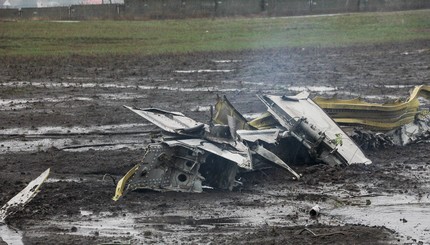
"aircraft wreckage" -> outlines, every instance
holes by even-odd
[[[402,145],[413,140],[430,134],[430,116],[427,111],[419,109],[418,96],[429,97],[430,86],[419,86],[414,89],[409,99],[404,102],[399,101],[389,104],[374,104],[356,100],[343,100],[316,98],[312,101],[306,91],[294,96],[257,95],[261,102],[267,106],[267,112],[254,120],[248,121],[235,109],[225,97],[218,97],[214,112],[211,108],[211,121],[207,124],[196,121],[179,112],[173,112],[153,108],[141,109],[124,106],[162,129],[154,133],[151,143],[146,147],[144,159],[130,170],[126,174],[117,184],[114,200],[118,200],[127,191],[139,189],[149,189],[159,191],[202,192],[203,186],[232,190],[238,183],[235,178],[239,172],[256,170],[274,166],[285,169],[294,179],[300,179],[300,175],[293,170],[289,165],[322,163],[333,165],[371,164],[358,145],[339,127],[337,123],[368,128],[378,128],[389,132],[382,135],[363,131],[356,131],[351,135],[359,141],[379,141]]]

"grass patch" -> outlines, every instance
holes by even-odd
[[[64,56],[73,55],[150,54],[179,53],[199,51],[227,51],[284,47],[307,47],[311,46],[326,47],[334,47],[408,41],[430,39],[430,10],[380,13],[367,13],[321,17],[263,18],[211,19],[166,20],[162,21],[85,21],[74,23],[65,23],[41,21],[0,22],[0,55],[7,56]]]

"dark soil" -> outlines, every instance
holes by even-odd
[[[243,114],[262,112],[266,109],[254,94],[258,93],[291,94],[298,92],[290,87],[335,87],[338,97],[372,96],[371,100],[386,100],[395,97],[407,98],[409,86],[430,83],[430,40],[409,43],[335,48],[282,49],[220,53],[196,53],[180,55],[46,58],[16,58],[0,57],[0,123],[0,151],[0,205],[6,202],[47,168],[52,168],[50,177],[56,180],[45,183],[38,196],[22,210],[7,219],[8,224],[23,231],[24,244],[92,244],[118,241],[135,243],[294,244],[380,244],[420,241],[384,227],[352,224],[328,213],[322,213],[316,220],[309,217],[308,210],[314,203],[330,205],[334,199],[344,207],[353,207],[354,200],[348,198],[364,195],[401,195],[421,198],[429,195],[429,144],[425,142],[404,147],[395,147],[365,152],[374,163],[368,166],[356,165],[345,168],[321,165],[293,167],[304,176],[300,181],[295,181],[285,172],[277,168],[240,175],[243,186],[231,192],[222,190],[207,190],[202,194],[182,193],[131,192],[118,202],[111,201],[115,188],[111,178],[102,176],[108,174],[117,180],[142,158],[147,136],[124,135],[135,140],[142,146],[131,148],[126,146],[109,150],[94,149],[70,152],[57,146],[19,151],[10,141],[36,145],[43,139],[54,140],[60,138],[72,141],[63,147],[78,145],[72,142],[115,142],[116,136],[66,133],[61,135],[26,135],[26,130],[37,131],[45,127],[85,127],[136,123],[143,124],[147,122],[121,106],[154,107],[181,112],[201,122],[209,121],[207,106],[214,104],[217,94],[227,96]],[[210,68],[219,72],[177,72]],[[13,135],[5,133],[8,129],[20,129],[22,133]],[[114,222],[114,228],[108,228],[105,218]],[[313,95],[324,95],[325,91],[311,91]],[[85,224],[95,225],[94,230],[86,228]]]

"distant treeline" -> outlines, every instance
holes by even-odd
[[[245,16],[283,16],[336,13],[353,12],[382,11],[393,11],[430,8],[430,0],[125,0],[123,4],[81,5],[73,5],[66,7],[29,8],[13,9],[0,9],[0,19],[22,19],[45,20],[84,20],[107,19],[170,19],[187,18]]]

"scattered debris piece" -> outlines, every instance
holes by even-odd
[[[430,138],[430,113],[427,111],[416,115],[414,122],[409,123],[404,125],[385,134],[391,138],[392,138],[394,144],[400,146],[404,146],[411,143],[416,142]]]
[[[369,150],[377,149],[381,148],[385,148],[393,146],[394,144],[393,140],[387,135],[383,133],[370,131],[371,130],[359,130],[355,129],[352,134],[351,132],[351,137],[362,149]]]
[[[7,217],[21,209],[35,197],[38,193],[40,188],[43,183],[47,178],[50,172],[50,169],[45,170],[42,174],[32,181],[21,191],[6,203],[0,210],[0,224],[4,222]]]
[[[319,215],[320,211],[320,209],[321,209],[319,205],[314,205],[316,206],[312,207],[310,211],[309,212],[309,213],[311,217],[315,217]]]
[[[430,86],[422,85],[414,88],[408,100],[382,104],[367,103],[359,99],[349,100],[326,99],[318,97],[312,100],[306,91],[293,96],[257,95],[267,108],[267,112],[253,120],[249,121],[235,109],[226,97],[218,97],[214,113],[211,108],[211,121],[207,124],[196,121],[179,112],[173,112],[152,108],[147,109],[127,108],[159,127],[161,131],[154,132],[153,142],[146,147],[144,160],[134,167],[118,182],[114,200],[118,200],[127,190],[148,189],[159,191],[201,192],[203,186],[232,190],[238,183],[235,178],[239,172],[256,170],[276,166],[284,169],[296,179],[301,178],[290,165],[323,163],[334,166],[345,166],[353,164],[372,164],[355,142],[366,149],[372,149],[397,145],[401,146],[430,137],[430,114],[425,110],[420,109],[419,97],[430,98]],[[335,122],[344,125],[360,125],[370,129],[377,129],[383,132],[356,129],[351,135],[355,143]],[[318,214],[319,210],[310,211]]]
[[[322,234],[317,234],[313,232],[313,231],[308,228],[305,228],[298,233],[301,234],[305,231],[307,231],[313,235],[315,237],[319,237],[330,236],[338,234],[343,235],[348,235],[343,232],[334,232]]]
[[[268,112],[287,130],[289,135],[297,140],[306,148],[313,157],[322,161],[330,165],[347,165],[359,163],[366,164],[370,164],[371,160],[367,159],[361,150],[349,137],[324,111],[309,98],[309,93],[303,92],[295,96],[258,96],[268,108]],[[343,142],[338,145],[337,142]]]
[[[259,95],[260,99],[267,107],[272,119],[269,125],[277,125],[273,128],[258,130],[247,121],[230,103],[225,97],[219,98],[215,108],[215,116],[209,124],[200,123],[178,112],[171,112],[153,108],[141,109],[126,107],[155,125],[162,130],[152,138],[152,143],[147,146],[143,161],[134,167],[118,182],[115,195],[113,199],[118,200],[127,190],[148,189],[161,191],[202,192],[202,185],[231,190],[237,183],[235,178],[238,172],[258,170],[272,166],[276,166],[284,169],[292,175],[294,179],[300,179],[300,175],[291,168],[290,164],[316,163],[320,162],[332,165],[370,164],[371,162],[345,132],[319,107],[309,97],[308,92],[303,92],[295,96],[283,96]],[[261,125],[266,121],[260,120]]]
[[[422,140],[426,140],[430,138],[430,114],[426,111],[422,111],[418,114],[417,114],[414,121],[397,128],[384,133],[382,132],[376,132],[369,130],[360,130],[356,129],[351,135],[355,142],[359,144],[362,149],[370,149],[386,148],[392,146],[404,146],[412,143],[419,142]]]
[[[430,98],[430,86],[426,85],[421,85],[415,87],[411,92],[409,98],[403,101],[399,99],[394,102],[379,104],[366,102],[359,98],[348,100],[344,100],[333,98],[329,98],[315,97],[313,100],[322,108],[326,111],[328,115],[338,123],[344,125],[354,126],[358,125],[363,126],[369,129],[380,131],[387,131],[395,129],[409,123],[413,123],[417,114],[419,113],[419,97]]]

